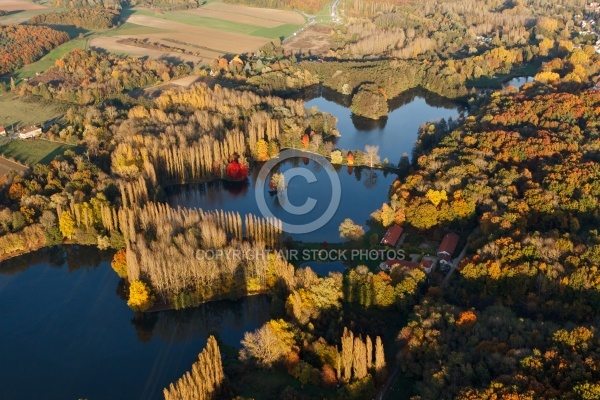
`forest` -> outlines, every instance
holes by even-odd
[[[49,51],[63,43],[67,42],[70,39],[67,33],[55,30],[49,27],[37,26],[15,25],[9,25],[5,26],[0,26],[0,76],[14,71],[37,60]]]
[[[138,88],[153,84],[165,82],[179,76],[186,75],[192,72],[192,68],[186,64],[175,65],[162,60],[144,59],[133,57],[123,57],[111,54],[105,55],[94,51],[77,49],[68,53],[61,59],[56,61],[55,66],[39,76],[19,85],[16,92],[22,96],[32,95],[51,100],[58,100],[71,103],[86,105],[96,104],[111,97],[117,96]]]
[[[45,138],[85,146],[80,154],[68,151],[47,164],[37,164],[27,173],[11,173],[0,178],[0,260],[54,244],[83,244],[116,251],[111,266],[119,277],[129,306],[141,322],[153,311],[194,307],[207,301],[265,294],[271,303],[271,320],[244,335],[239,351],[211,336],[188,372],[163,390],[164,399],[253,399],[252,383],[262,382],[265,399],[372,399],[391,376],[400,376],[410,399],[596,399],[600,397],[600,338],[597,327],[600,302],[600,235],[597,230],[600,214],[600,91],[591,89],[600,75],[600,58],[590,41],[578,35],[573,22],[584,1],[454,1],[432,2],[348,0],[344,8],[352,23],[331,32],[335,44],[322,62],[310,54],[293,54],[274,44],[263,49],[262,56],[242,55],[233,63],[223,56],[205,67],[77,50],[68,53],[46,72],[11,88],[13,96],[59,102],[67,108],[63,119],[45,128]],[[333,140],[338,134],[335,118],[287,95],[319,83],[345,96],[353,113],[377,119],[388,114],[390,100],[410,89],[420,88],[470,104],[469,116],[451,121],[432,121],[421,126],[412,161],[403,156],[403,167],[382,207],[372,212],[368,227],[382,230],[394,224],[426,238],[452,229],[465,237],[469,251],[447,283],[440,284],[434,275],[396,264],[388,273],[367,265],[354,265],[345,272],[319,276],[310,268],[296,268],[275,252],[297,244],[287,242],[280,222],[255,215],[169,206],[166,202],[168,186],[217,181],[243,185],[252,166],[276,156],[282,148],[298,148],[328,156],[334,164],[383,166],[375,148],[336,150]],[[45,27],[25,26],[2,28],[7,73],[28,60],[12,60],[21,41],[37,57],[60,43],[61,33]],[[530,64],[540,65],[532,83],[482,94],[469,86],[480,78],[506,74]],[[110,16],[124,1],[55,0],[72,11],[40,17],[44,22],[86,20],[87,11],[75,7],[95,5],[99,14]],[[223,85],[200,82],[188,88],[162,87],[175,78],[193,74],[205,79],[210,71]],[[261,258],[204,257],[215,249],[265,255]],[[365,246],[378,247],[361,230],[346,236]],[[46,46],[30,39],[34,31],[46,39]],[[303,7],[319,9],[323,4],[304,3]],[[154,85],[152,96],[144,89]]]
[[[36,15],[27,22],[32,25],[69,25],[92,30],[99,30],[108,29],[115,26],[119,23],[120,15],[117,10],[101,7],[92,7],[88,8],[75,8],[62,12],[56,12]]]

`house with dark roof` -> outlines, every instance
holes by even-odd
[[[447,233],[444,237],[438,249],[437,254],[440,260],[448,262],[450,261],[458,245],[460,238],[457,234],[453,233]]]
[[[380,244],[384,246],[396,247],[398,244],[403,232],[403,228],[398,225],[394,225],[389,228],[388,229],[381,240]]]

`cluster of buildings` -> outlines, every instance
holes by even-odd
[[[23,139],[27,139],[34,138],[42,134],[42,128],[37,126],[29,126],[31,127],[24,128],[18,131],[18,138]],[[5,127],[0,126],[0,137],[3,136],[7,136],[7,131]]]
[[[410,270],[415,269],[420,269],[428,274],[438,265],[443,270],[449,269],[452,265],[452,258],[458,246],[461,237],[455,233],[451,232],[445,235],[437,250],[436,256],[429,255],[422,257],[420,261],[410,260],[389,259],[381,263],[379,268],[384,271],[389,271],[396,265]],[[398,248],[402,245],[406,236],[402,227],[398,225],[393,225],[385,233],[380,243],[383,246]]]

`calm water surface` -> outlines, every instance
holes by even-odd
[[[227,345],[239,348],[244,332],[256,329],[269,320],[270,304],[265,296],[255,296],[236,301],[220,301],[189,310],[160,312],[136,317],[123,300],[118,276],[110,269],[110,253],[101,252],[94,248],[74,246],[64,246],[32,253],[0,264],[0,400],[56,399],[63,400],[86,398],[97,400],[149,400],[162,398],[162,389],[188,371],[211,334],[215,334]]]
[[[391,101],[391,111],[388,117],[377,121],[370,120],[353,115],[347,106],[348,99],[330,91],[320,89],[315,95],[321,96],[305,102],[307,109],[314,106],[337,117],[337,126],[342,136],[336,142],[336,147],[342,149],[364,149],[366,145],[378,145],[381,159],[387,158],[391,163],[398,163],[404,152],[410,155],[417,139],[419,125],[427,121],[456,118],[463,112],[458,105],[436,96],[413,91]],[[341,201],[334,216],[325,226],[314,232],[289,235],[295,240],[315,242],[340,242],[338,227],[344,219],[349,217],[367,230],[366,222],[370,219],[370,214],[387,200],[390,186],[397,176],[391,173],[365,168],[335,167],[341,186]],[[243,215],[247,214],[262,215],[257,203],[255,193],[260,165],[253,170],[247,184],[235,184],[219,182],[200,185],[189,185],[168,190],[169,205],[201,208],[205,210],[222,209],[228,211],[236,211]],[[324,168],[311,160],[299,158],[282,163],[274,172],[283,172],[297,168],[306,169],[317,178],[314,183],[309,183],[302,177],[293,178],[288,184],[288,192],[285,201],[295,206],[301,206],[310,198],[317,200],[315,208],[306,215],[294,215],[287,212],[277,197],[268,195],[266,188],[260,195],[266,198],[270,211],[279,219],[290,224],[300,224],[316,220],[329,206],[334,188]]]
[[[320,110],[333,114],[338,119],[337,128],[341,135],[336,144],[336,148],[350,150],[364,150],[366,145],[379,145],[379,152],[382,162],[386,157],[390,163],[397,164],[404,152],[410,156],[417,138],[419,126],[428,121],[455,119],[462,113],[460,107],[455,103],[434,95],[418,91],[410,91],[390,101],[390,112],[388,117],[376,121],[353,115],[349,108],[348,100],[324,89],[321,96],[306,102],[305,106],[309,108],[315,106]]]
[[[119,279],[110,267],[110,253],[79,246],[64,246],[40,251],[0,263],[0,400],[59,400],[85,398],[96,400],[152,400],[161,398],[163,388],[187,371],[205,344],[207,336],[214,333],[228,346],[238,347],[244,332],[254,330],[269,319],[270,305],[267,298],[258,296],[235,302],[215,302],[191,310],[161,312],[138,317],[127,307]],[[306,102],[307,107],[315,106],[336,116],[342,137],[336,142],[338,148],[363,149],[366,144],[379,145],[381,158],[396,164],[404,152],[410,155],[416,139],[418,126],[429,120],[456,118],[460,111],[456,105],[430,96],[410,94],[392,100],[390,117],[375,122],[354,116],[346,106],[348,99],[340,99],[323,92],[322,96]],[[365,227],[370,214],[384,202],[395,175],[363,168],[340,167],[336,172],[341,184],[341,202],[337,212],[329,223],[316,232],[294,236],[295,240],[339,242],[338,226],[347,216]],[[169,193],[169,204],[233,211],[260,215],[254,192],[258,173],[254,170],[247,184],[233,185],[220,182],[207,185],[179,187]],[[264,191],[268,206],[276,216],[291,223],[302,222],[326,209],[332,194],[332,186],[323,168],[308,160],[300,158],[282,163],[277,169],[282,172],[294,168],[307,168],[318,180],[310,185],[301,177],[293,178],[288,184],[288,195],[283,201],[299,206],[310,197],[319,200],[311,215],[287,216],[280,200]],[[309,263],[320,274],[326,275],[328,270],[344,270],[341,263]]]

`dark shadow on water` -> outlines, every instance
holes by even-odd
[[[377,119],[372,119],[360,116],[353,113],[351,115],[351,119],[354,126],[357,130],[364,131],[382,130],[386,127],[388,120],[387,116]]]
[[[0,274],[15,274],[26,270],[33,265],[44,263],[53,268],[60,268],[66,265],[69,271],[76,271],[82,269],[88,270],[98,268],[103,260],[104,262],[111,257],[112,250],[102,251],[93,246],[68,245],[66,246],[55,246],[43,248],[37,251],[25,254],[0,262]]]
[[[152,338],[157,337],[164,341],[186,342],[198,337],[207,337],[211,334],[217,334],[231,346],[241,348],[238,338],[247,328],[255,329],[270,319],[270,299],[266,296],[261,295],[242,298],[236,301],[224,300],[206,303],[194,308],[179,310],[162,311],[153,313],[138,313],[130,320],[138,336],[142,342],[149,342]],[[229,331],[232,327],[238,332],[234,335]]]

